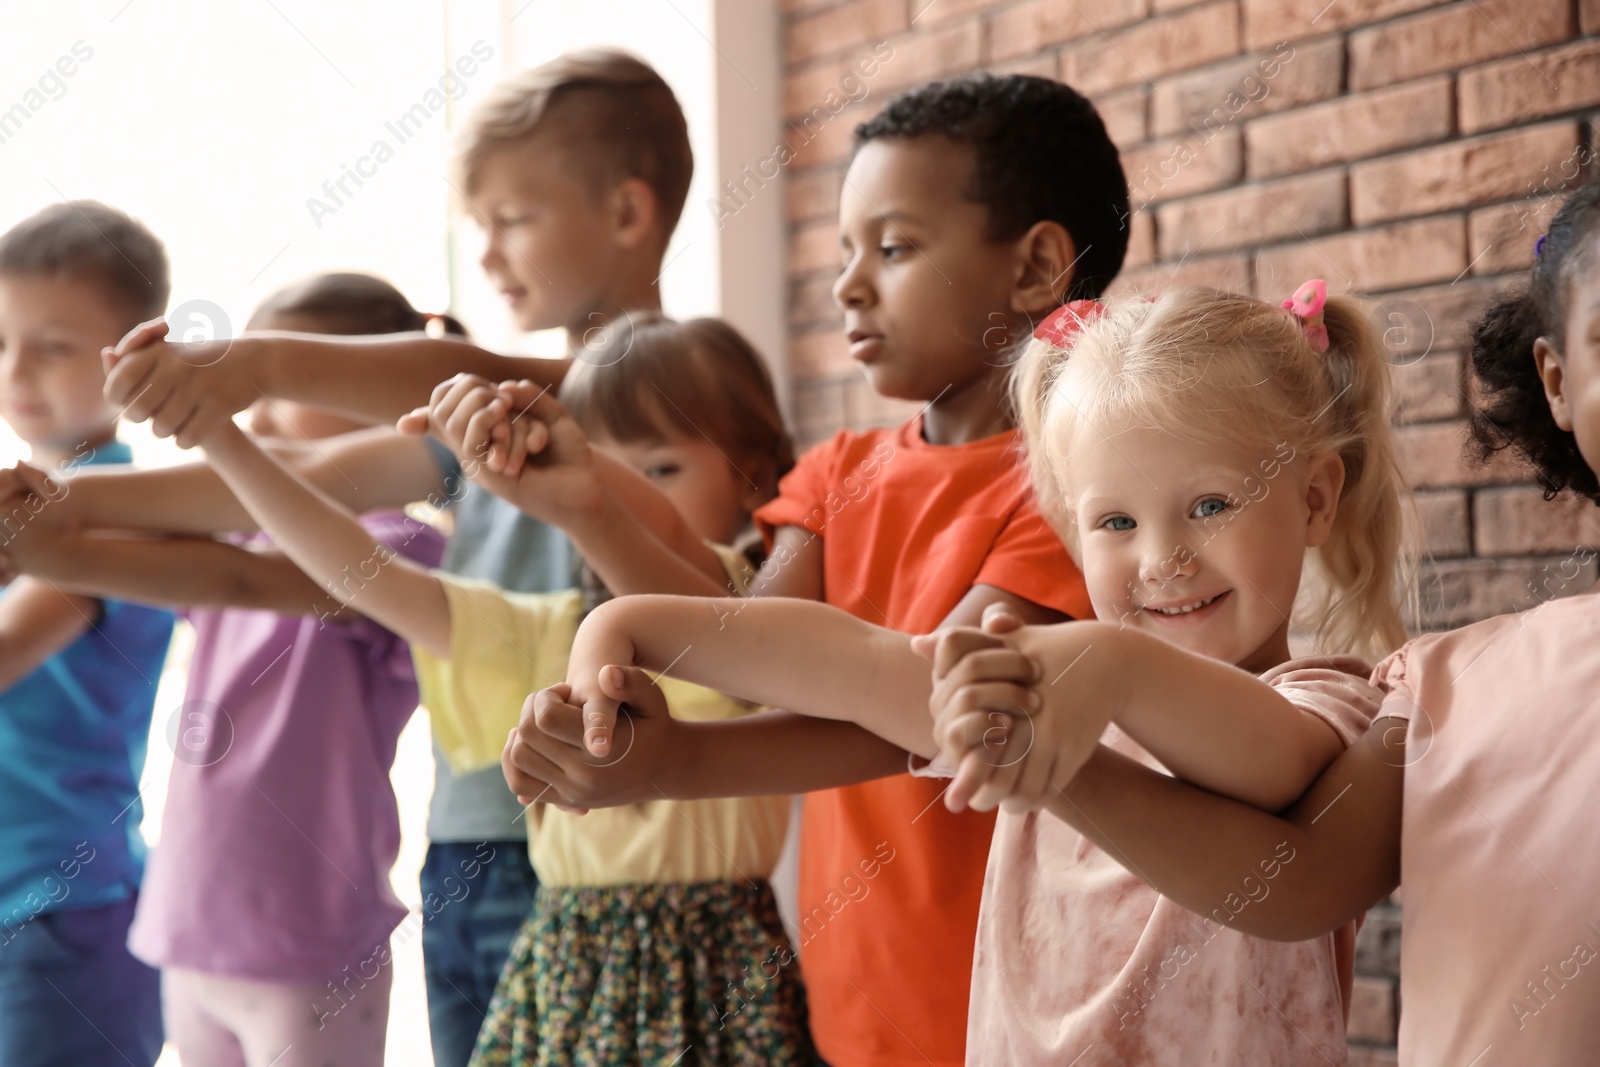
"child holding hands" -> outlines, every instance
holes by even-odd
[[[1203,790],[1131,763],[1105,747],[1097,748],[1061,792],[1046,796],[1050,811],[1108,849],[1171,899],[1204,914],[1231,897],[1235,928],[1273,939],[1316,937],[1347,922],[1406,882],[1402,934],[1400,1061],[1413,1066],[1588,1063],[1600,1034],[1600,998],[1587,980],[1600,948],[1592,906],[1600,887],[1600,837],[1586,803],[1600,766],[1600,733],[1592,725],[1600,665],[1595,656],[1595,592],[1444,633],[1419,636],[1379,664],[1372,678],[1383,694],[1374,724],[1283,813],[1261,787],[1275,776],[1270,751],[1242,744],[1222,772],[1192,777]],[[1482,458],[1510,448],[1531,464],[1549,494],[1569,490],[1600,503],[1600,425],[1592,387],[1600,377],[1594,310],[1600,303],[1600,183],[1574,190],[1537,244],[1528,287],[1495,303],[1475,327],[1471,351],[1474,442]],[[1278,852],[1294,858],[1278,866],[1270,890],[1240,903],[1241,875]],[[964,634],[951,639],[950,659],[983,640]],[[953,731],[952,758],[971,747]],[[967,702],[959,697],[945,708],[960,717]]]
[[[1324,309],[1320,282],[1306,289],[1302,315],[1247,298],[1194,290],[1108,309],[1066,307],[1044,323],[1022,361],[1019,398],[1041,498],[1081,557],[1099,621],[1026,628],[1009,641],[959,628],[913,642],[937,658],[935,671],[897,636],[819,605],[751,603],[717,635],[708,618],[723,607],[674,598],[634,597],[591,615],[572,653],[574,684],[538,695],[534,718],[570,743],[577,702],[589,722],[623,698],[634,708],[635,749],[666,729],[635,664],[809,714],[850,717],[919,755],[958,754],[961,777],[945,794],[954,808],[994,778],[1030,796],[1055,790],[1114,720],[1106,745],[1126,758],[1206,780],[1225,780],[1247,744],[1267,768],[1253,794],[1262,804],[1286,805],[1368,725],[1382,695],[1367,682],[1368,656],[1402,638],[1394,591],[1404,486],[1394,465],[1387,418],[1388,372],[1358,307],[1340,298]],[[995,829],[977,930],[967,1062],[1108,1064],[1342,1062],[1355,929],[1280,946],[1238,934],[1226,909],[1195,917],[1142,884],[1116,861],[1049,816],[1006,812]],[[1310,550],[1322,568],[1328,599],[1304,619],[1334,654],[1292,660],[1288,624]],[[603,775],[546,743],[560,785]],[[914,720],[931,696],[946,710],[936,734]],[[1260,858],[1283,866],[1294,857],[1269,850]]]
[[[575,368],[563,389],[597,446],[659,487],[654,518],[644,504],[630,509],[644,521],[622,520],[572,419],[528,382],[498,390],[465,379],[445,383],[430,408],[405,420],[412,430],[424,423],[468,458],[498,440],[491,464],[471,464],[473,476],[567,530],[603,585],[548,594],[520,594],[423,568],[385,550],[346,513],[284,469],[224,420],[201,440],[209,461],[285,552],[344,601],[413,642],[425,705],[440,709],[434,725],[441,747],[457,769],[494,765],[525,693],[562,676],[574,631],[590,604],[674,563],[650,529],[685,520],[705,539],[733,541],[792,460],[769,380],[759,359],[732,329],[711,319],[681,324],[636,315],[608,359]],[[535,906],[517,937],[474,1053],[474,1063],[669,1062],[692,1045],[699,1063],[809,1063],[803,988],[766,879],[777,858],[787,826],[788,798],[679,804],[661,799],[606,814],[598,824],[535,803],[529,814],[530,853],[542,877]],[[688,719],[735,719],[749,708],[686,685],[672,690],[673,711]],[[512,463],[505,421],[526,408],[541,422],[533,434],[540,456]],[[736,587],[749,580],[751,564],[736,551],[719,553]]]

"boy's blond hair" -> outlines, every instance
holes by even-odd
[[[521,143],[537,134],[554,138],[583,182],[599,193],[630,177],[644,180],[656,194],[664,238],[675,229],[687,196],[694,163],[684,115],[670,87],[651,66],[629,53],[611,49],[588,49],[569,53],[503,80],[471,111],[460,134],[451,167],[454,186],[465,195],[472,195],[484,161],[496,149]]]

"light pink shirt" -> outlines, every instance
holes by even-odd
[[[1408,1067],[1485,1067],[1591,1065],[1600,1062],[1600,601],[1591,593],[1447,633],[1420,637],[1380,664],[1373,678],[1390,691],[1379,714],[1411,720],[1405,776],[1401,863],[1403,886],[1400,1062]]]
[[[1169,901],[1053,815],[1000,815],[989,857],[978,934],[969,1019],[968,1064],[1098,1067],[1346,1063],[1345,1026],[1353,960],[1354,924],[1314,941],[1283,943],[1250,938],[1228,927],[1236,915],[1273,891],[1273,879],[1296,857],[1287,844],[1239,874],[1239,886],[1206,917]],[[1365,732],[1383,694],[1367,682],[1369,667],[1353,657],[1296,660],[1262,676],[1293,704],[1328,723],[1346,746]],[[1109,747],[1151,766],[1160,766],[1139,746],[1113,726],[1103,740]]]

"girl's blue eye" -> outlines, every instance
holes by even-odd
[[[1137,523],[1129,516],[1114,516],[1105,520],[1101,526],[1116,532],[1126,532],[1135,528]]]
[[[1207,498],[1199,503],[1194,509],[1193,516],[1199,518],[1206,518],[1215,516],[1227,510],[1229,506],[1228,501],[1223,498]]]

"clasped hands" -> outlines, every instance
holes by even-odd
[[[1116,716],[1121,691],[1116,627],[1090,621],[1027,627],[997,604],[986,613],[981,628],[955,628],[911,639],[912,649],[929,661],[934,681],[929,707],[937,766],[954,776],[944,798],[948,809],[1037,811],[1068,784],[1094,752],[1108,723]],[[526,803],[541,799],[569,811],[672,797],[660,782],[682,767],[692,774],[691,725],[673,720],[651,675],[633,664],[632,646],[609,632],[605,605],[582,626],[567,681],[530,694],[504,748],[501,765],[509,786]]]

